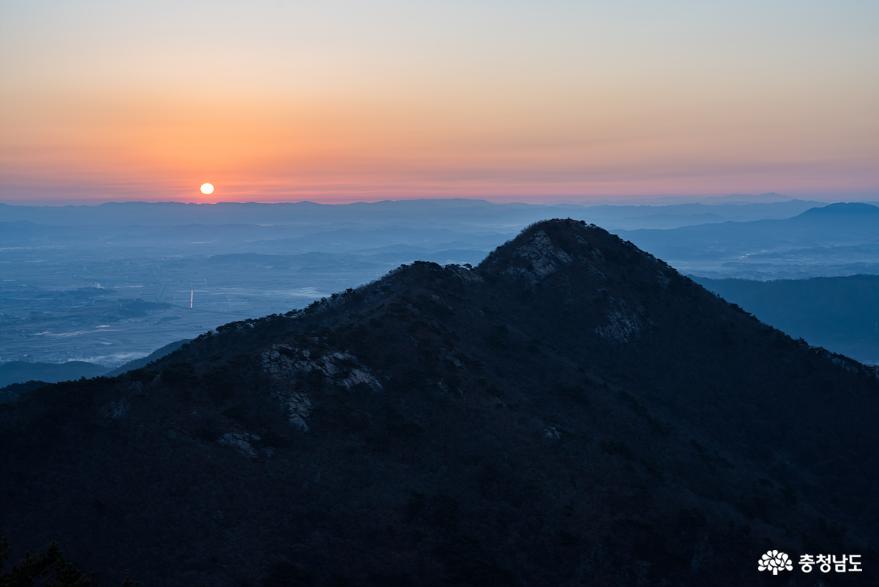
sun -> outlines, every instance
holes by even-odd
[[[206,195],[210,195],[213,193],[215,189],[213,184],[211,183],[206,183],[208,182],[204,183],[200,186],[200,190],[201,194]]]

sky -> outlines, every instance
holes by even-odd
[[[847,197],[879,194],[879,1],[709,1],[445,1],[117,0],[0,0],[0,202],[51,202],[124,200],[241,201],[309,200],[330,202],[418,197],[469,196],[501,200],[550,201],[633,195],[769,193]],[[197,191],[201,182],[213,182],[217,190],[207,199]]]

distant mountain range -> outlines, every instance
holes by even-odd
[[[0,204],[0,223],[7,223],[8,231],[36,230],[36,226],[63,227],[139,226],[170,227],[209,225],[283,225],[304,227],[334,225],[339,228],[351,225],[366,229],[379,225],[413,225],[454,228],[497,226],[532,222],[549,214],[591,217],[591,221],[618,228],[657,227],[665,228],[711,222],[738,221],[772,218],[786,218],[823,204],[819,202],[765,196],[743,200],[720,198],[703,202],[676,203],[672,200],[658,204],[539,204],[499,203],[470,199],[424,199],[329,205],[309,202],[264,204],[256,203],[220,203],[214,204],[127,202],[95,205],[33,206]]]
[[[128,576],[149,585],[407,585],[753,585],[758,557],[770,547],[793,553],[857,553],[874,562],[879,535],[879,453],[879,371],[796,341],[724,301],[647,253],[597,227],[568,220],[535,223],[473,268],[420,262],[401,267],[373,283],[316,302],[304,310],[228,324],[198,338],[151,365],[117,377],[39,387],[0,407],[0,531],[19,552],[56,541],[69,558],[110,584]],[[863,581],[876,582],[875,566],[864,565]],[[784,584],[812,584],[793,573]]]
[[[791,218],[759,220],[746,222],[728,222],[681,227],[667,230],[643,229],[620,232],[642,248],[665,259],[679,269],[696,274],[710,277],[733,274],[738,277],[770,278],[827,275],[849,275],[857,273],[879,273],[879,207],[863,203],[838,203],[808,210]]]

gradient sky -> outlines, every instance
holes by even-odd
[[[776,191],[804,195],[879,194],[879,3],[874,0],[690,2],[625,1],[354,1],[0,0],[0,201],[197,200],[199,183],[212,180],[218,188],[209,201],[307,199],[322,201],[456,195],[537,201],[626,194],[714,194]]]

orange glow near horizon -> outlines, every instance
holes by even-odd
[[[726,9],[685,2],[679,9],[636,2],[634,7],[604,8],[553,1],[546,5],[425,3],[299,3],[289,6],[255,0],[254,5],[156,2],[104,3],[90,12],[78,4],[15,0],[0,7],[0,104],[0,202],[128,199],[205,201],[191,189],[208,177],[224,189],[211,200],[311,200],[332,202],[417,197],[481,197],[515,201],[638,194],[710,194],[778,191],[794,194],[874,193],[879,186],[879,120],[874,109],[879,90],[878,41],[869,29],[874,9],[864,4],[841,9],[767,7],[759,2]],[[748,44],[740,43],[743,27],[749,31]]]

